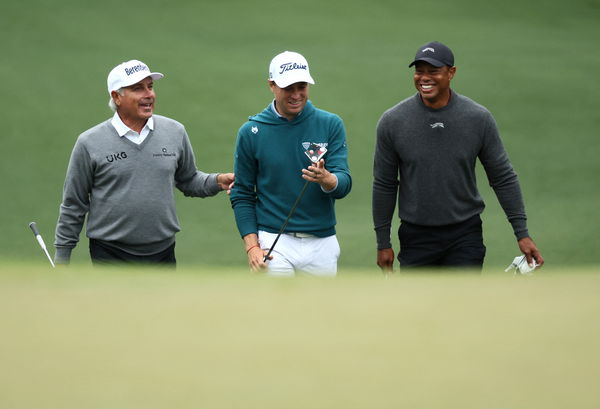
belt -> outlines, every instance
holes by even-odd
[[[289,233],[285,233],[285,234],[298,238],[313,238],[317,236],[311,234],[299,232],[287,232]]]

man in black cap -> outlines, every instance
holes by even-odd
[[[501,141],[494,118],[486,108],[452,90],[449,85],[456,72],[453,53],[447,46],[438,42],[430,42],[420,47],[410,67],[415,66],[414,83],[418,92],[386,111],[378,122],[374,166],[372,209],[377,241],[377,264],[385,271],[392,270],[394,259],[390,238],[391,222],[398,197],[400,251],[398,257],[401,267],[471,267],[481,270],[486,250],[483,240],[481,215],[485,205],[477,189],[475,167],[477,158],[482,163],[489,181],[512,227],[522,253],[526,256],[528,264],[540,266],[545,262],[528,232],[524,204],[518,179]]]

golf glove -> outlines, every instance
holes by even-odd
[[[519,274],[524,275],[531,275],[533,270],[538,266],[537,262],[533,259],[531,265],[528,264],[525,254],[514,258],[512,262],[505,270],[505,272],[509,272],[510,270],[514,269],[514,273],[515,275]]]

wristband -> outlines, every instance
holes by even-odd
[[[256,247],[259,247],[259,245],[254,245],[252,246],[246,250],[246,251],[248,255],[249,251]]]

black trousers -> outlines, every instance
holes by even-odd
[[[480,216],[476,215],[463,222],[455,224],[442,226],[423,226],[405,222],[401,223],[399,230],[400,250],[398,257],[401,268],[420,267],[467,267],[481,270],[485,256],[486,248],[483,242],[482,223]]]
[[[89,239],[90,256],[94,265],[121,264],[154,264],[175,267],[176,263],[175,254],[175,243],[162,252],[146,256],[134,255],[121,250],[94,239]]]

